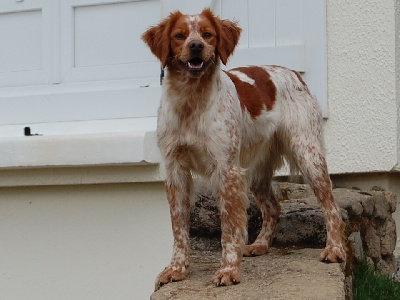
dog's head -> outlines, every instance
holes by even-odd
[[[234,22],[227,20],[222,20],[213,14],[210,9],[205,9],[198,15],[184,15],[178,11],[171,14],[157,25],[147,30],[142,36],[143,41],[149,46],[152,52],[161,62],[163,67],[167,66],[183,72],[191,77],[200,77],[212,66],[217,65],[219,59],[226,65],[228,58],[233,52],[239,40],[241,29]]]

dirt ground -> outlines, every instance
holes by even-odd
[[[301,249],[288,248],[282,249],[272,248],[269,254],[259,257],[243,258],[241,267],[242,275],[242,283],[229,287],[216,287],[212,284],[211,279],[219,264],[220,252],[214,251],[194,250],[191,257],[190,275],[186,280],[165,285],[152,295],[151,300],[173,300],[178,299],[182,300],[225,299],[229,300],[244,299],[260,300],[273,299],[279,300],[302,299],[319,299],[345,299],[344,275],[339,264],[327,264],[319,261],[319,255],[322,249],[305,248]]]

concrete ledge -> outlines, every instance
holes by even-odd
[[[322,299],[345,299],[345,291],[344,276],[339,264],[325,264],[318,260],[321,249],[282,249],[272,248],[269,254],[259,257],[243,258],[241,267],[242,275],[242,282],[238,285],[227,287],[215,287],[211,280],[213,273],[218,269],[220,257],[220,251],[194,251],[191,257],[190,275],[185,281],[170,283],[162,287],[152,295],[151,300],[177,299],[182,300],[189,300],[224,299],[228,300],[251,299],[259,300],[272,299],[276,300],[303,299],[317,300]]]
[[[121,165],[99,166],[67,167],[17,168],[19,169],[0,169],[0,187],[46,186],[75,185],[100,184],[141,183],[161,182],[162,180],[159,170],[159,164],[140,164],[135,165]]]
[[[52,167],[105,165],[125,164],[141,164],[145,163],[156,164],[160,162],[160,157],[156,141],[156,133],[153,131],[143,131],[141,132],[115,133],[48,136],[36,136],[4,138],[0,140],[0,168],[29,168]]]
[[[40,186],[94,184],[125,183],[156,182],[162,181],[159,170],[160,155],[156,143],[156,133],[152,131],[144,131],[140,132],[92,134],[72,135],[16,137],[0,139],[0,187]]]

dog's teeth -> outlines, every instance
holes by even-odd
[[[188,63],[188,67],[194,69],[201,69],[203,66],[203,62],[199,63],[201,64],[192,65],[189,61]]]

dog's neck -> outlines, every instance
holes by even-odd
[[[189,91],[192,89],[197,91],[207,89],[212,83],[220,68],[220,61],[218,57],[216,57],[213,62],[203,74],[199,77],[195,75],[190,74],[190,72],[182,69],[175,66],[173,62],[167,65],[167,73],[166,78],[170,83],[172,89],[176,88],[179,90],[184,89],[185,91]]]
[[[182,124],[182,126],[187,123],[197,122],[195,120],[208,110],[213,100],[212,95],[218,87],[216,86],[220,81],[220,70],[218,65],[216,69],[209,74],[206,73],[202,76],[198,78],[193,78],[177,73],[167,71],[166,77],[163,83],[163,87],[168,103]]]
[[[210,96],[215,87],[215,83],[219,82],[220,72],[220,66],[219,62],[212,65],[199,77],[192,77],[186,72],[173,67],[167,68],[166,77],[163,83],[163,87],[165,90],[169,99],[173,102],[177,110],[183,107],[187,107],[192,110],[203,110],[212,99]]]

